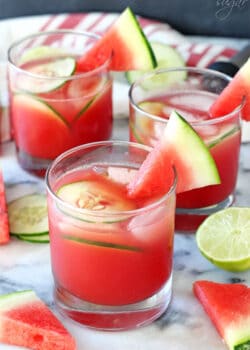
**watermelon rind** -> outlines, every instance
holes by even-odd
[[[119,33],[125,42],[127,42],[130,52],[133,52],[133,57],[137,63],[138,69],[151,69],[157,67],[157,61],[153,50],[137,19],[135,15],[131,9],[128,6],[121,15],[118,20],[116,24],[117,30],[118,28]]]
[[[170,149],[174,152],[172,161],[176,169],[178,178],[177,189],[177,193],[189,190],[193,188],[198,188],[215,184],[220,184],[220,176],[215,162],[209,150],[203,141],[189,123],[177,112],[173,111],[163,133],[163,141],[166,145],[166,149]],[[188,180],[185,185],[185,174],[182,174],[183,169],[178,171],[178,166],[179,162],[186,165],[185,167],[189,173],[188,175],[192,180],[189,187]]]
[[[19,291],[3,295],[0,295],[0,314],[6,310],[17,307],[24,304],[26,302],[31,301],[34,299],[35,301],[36,297],[35,292],[31,290],[27,290],[25,291]]]

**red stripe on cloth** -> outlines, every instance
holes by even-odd
[[[208,53],[210,47],[209,45],[204,48],[201,52],[197,52],[196,49],[196,47],[200,44],[193,44],[190,46],[189,53],[189,57],[186,63],[187,63],[188,66],[197,66],[199,61]]]
[[[149,19],[138,16],[137,15],[137,19],[140,24],[142,28],[146,27],[146,26],[154,24],[157,25],[161,24],[161,22],[154,20]]]
[[[75,13],[73,14],[69,14],[64,20],[58,27],[58,29],[74,29],[80,22],[84,21],[85,17],[89,15],[86,13]]]
[[[83,21],[87,14],[68,14],[65,18],[55,29],[55,30],[58,29],[58,30],[63,29],[74,29],[79,23]],[[56,35],[51,35],[51,36],[45,39],[43,43],[43,45],[51,45],[53,42],[58,41],[58,36]],[[48,24],[52,24],[52,20],[51,22],[47,24],[47,28],[48,28]],[[57,18],[55,17],[57,16],[53,16],[53,19]]]
[[[206,66],[214,61],[219,59],[220,57],[229,58],[235,54],[236,50],[230,48],[226,48],[222,47],[214,53],[209,51],[212,45],[205,45],[203,50],[201,44],[194,44],[185,42],[184,45],[184,56],[187,66],[199,66],[199,63],[204,66],[203,61],[206,62]],[[164,23],[139,16],[137,16],[138,21],[143,29],[143,30],[147,29],[147,37],[153,36],[151,34],[163,33],[165,32],[167,36],[171,37],[171,33],[178,33],[169,25]],[[76,28],[80,24],[82,23],[94,13],[75,13],[66,15],[65,19],[58,25],[57,29],[72,29]],[[98,16],[96,12],[96,16],[93,16],[93,22],[88,25],[84,29],[90,31],[94,31],[98,32],[98,25],[110,14],[104,13],[100,13]],[[53,22],[59,15],[52,15],[48,20],[41,28],[41,30],[46,30]],[[51,37],[51,38],[46,40],[45,44],[50,44],[55,41],[56,38]],[[183,43],[178,43],[174,46],[182,52],[182,47]],[[105,31],[114,23],[111,20],[105,29]],[[208,55],[207,60],[203,59]],[[104,30],[100,31],[100,35]],[[116,18],[114,16],[114,21]]]
[[[40,31],[45,31],[48,27],[54,20],[57,16],[58,15],[53,15],[49,17],[49,18],[43,25],[40,29]]]
[[[190,55],[188,60],[187,63],[188,66],[201,66],[206,67],[210,65],[212,63],[221,59],[228,59],[232,57],[236,52],[236,50],[230,48],[226,48],[222,47],[218,50],[216,54],[210,54],[209,50],[214,46],[211,45],[199,55],[194,54],[195,48],[195,44],[193,48],[193,49],[190,50]],[[205,63],[201,64],[201,60],[206,62]],[[204,58],[208,58],[206,59],[204,61]]]
[[[101,13],[90,26],[87,27],[87,30],[90,31],[95,31],[95,27],[99,26],[98,25],[107,15],[103,13]],[[114,23],[112,21],[110,24],[106,29],[107,30],[108,28],[109,27]]]
[[[170,26],[158,24],[158,25],[149,25],[144,27],[143,30],[146,31],[147,31],[147,37],[149,37],[153,35],[153,34],[157,34],[159,32],[163,33],[163,31],[165,35],[170,35],[171,37],[171,32],[173,33],[175,32]],[[148,30],[146,29],[150,27],[150,30]]]
[[[214,62],[216,61],[229,59],[230,58],[235,54],[236,54],[237,51],[233,49],[227,48],[226,49],[222,48],[221,52],[219,54],[215,55],[207,62],[206,66],[208,66]]]

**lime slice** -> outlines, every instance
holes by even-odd
[[[176,49],[168,45],[157,42],[152,42],[151,46],[153,50],[157,61],[157,65],[156,69],[170,68],[177,67],[185,67],[185,63],[183,59]],[[178,81],[184,80],[186,77],[186,73],[184,70],[168,74],[162,74],[159,76],[154,76],[154,78],[144,82],[142,86],[149,90],[151,87],[155,88],[167,83],[168,84]],[[126,71],[126,77],[129,83],[131,84],[136,80],[142,77],[147,71]]]
[[[206,258],[215,265],[223,269],[231,271],[243,271],[250,268],[250,208],[236,207],[232,207],[220,211],[209,216],[199,227],[196,234],[196,241],[199,249]]]

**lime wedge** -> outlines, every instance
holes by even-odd
[[[199,227],[196,234],[196,242],[201,253],[211,262],[215,265],[223,269],[231,271],[242,271],[250,269],[250,208],[236,207],[232,207],[220,211],[209,216]]]

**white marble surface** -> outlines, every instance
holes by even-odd
[[[8,245],[0,246],[0,294],[27,289],[33,289],[42,299],[53,310],[76,339],[78,350],[131,350],[185,350],[189,349],[196,350],[223,350],[227,349],[192,293],[192,282],[197,279],[205,279],[222,282],[235,282],[242,281],[250,286],[250,272],[238,273],[231,273],[220,270],[209,263],[198,252],[193,235],[184,235],[176,233],[175,237],[173,299],[169,309],[162,317],[151,325],[134,331],[118,332],[99,332],[85,328],[61,317],[54,308],[52,295],[53,285],[50,264],[49,244],[34,244],[20,241],[13,238]],[[2,165],[7,191],[7,197],[8,201],[25,193],[33,192],[35,188],[44,191],[44,182],[22,171],[16,161],[13,143],[7,143],[2,148]],[[250,206],[250,188],[249,184],[250,162],[250,144],[242,145],[240,167],[237,189],[236,205]],[[120,139],[127,139],[127,119],[116,119],[113,138]],[[22,348],[0,344],[0,350],[13,350]]]

